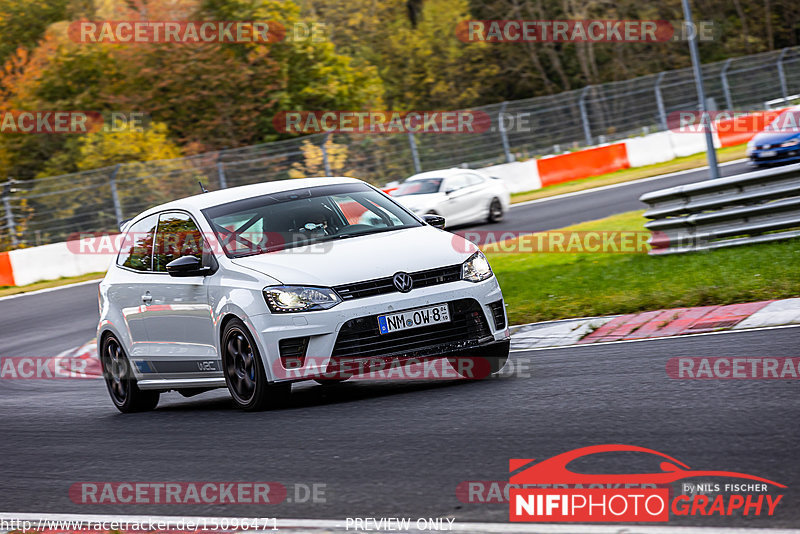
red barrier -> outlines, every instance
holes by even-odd
[[[612,172],[630,167],[624,142],[610,145],[582,150],[577,152],[539,159],[537,163],[542,187]]]
[[[755,112],[748,115],[744,116],[718,121],[715,128],[720,142],[721,147],[733,146],[745,143],[761,131],[775,119],[783,110],[775,110],[773,111]]]
[[[0,252],[0,286],[16,286],[13,274],[13,270],[10,261],[9,252]]]

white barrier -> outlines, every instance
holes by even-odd
[[[534,190],[541,188],[541,182],[539,177],[537,160],[534,159],[522,162],[516,162],[492,166],[478,169],[485,174],[502,179],[507,186],[510,192],[514,193]]]
[[[699,133],[677,132],[669,131],[669,138],[672,149],[676,157],[682,157],[704,152],[706,151],[706,142],[704,133]],[[715,148],[720,148],[720,143],[718,138],[715,133],[713,136]]]
[[[674,159],[676,156],[670,140],[670,132],[660,132],[640,137],[637,137],[625,140],[625,144],[628,160],[631,167],[639,167],[668,161]]]
[[[105,272],[110,264],[116,257],[116,253],[101,253],[81,252],[79,241],[63,242],[28,248],[9,251],[9,258],[13,272],[14,281],[17,286],[27,285],[39,281],[78,276],[95,272]]]

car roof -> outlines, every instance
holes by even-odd
[[[482,174],[478,171],[473,169],[459,168],[452,168],[433,171],[428,171],[413,175],[405,180],[408,181],[416,180],[420,179],[441,178],[445,178],[459,174],[470,173]]]
[[[318,178],[288,179],[235,187],[213,191],[179,199],[153,207],[143,212],[136,218],[171,209],[180,209],[184,210],[193,209],[198,210],[239,200],[256,197],[263,195],[311,187],[352,183],[366,183],[361,180],[348,177],[320,177]]]

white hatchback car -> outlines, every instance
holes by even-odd
[[[157,405],[160,392],[175,390],[187,396],[218,387],[227,387],[237,406],[250,411],[276,405],[288,395],[293,381],[310,378],[326,383],[341,381],[389,362],[402,365],[432,358],[447,358],[462,377],[482,378],[500,370],[508,358],[509,336],[502,292],[483,254],[472,243],[443,230],[444,219],[432,216],[418,218],[373,186],[351,178],[314,178],[263,183],[202,194],[151,208],[125,225],[119,256],[99,286],[100,320],[96,339],[110,397],[122,412],[149,410]]]
[[[510,207],[510,193],[502,180],[485,175],[477,171],[466,169],[454,168],[444,170],[425,172],[410,177],[391,193],[398,201],[419,215],[429,214],[444,216],[451,227],[470,223],[487,222],[500,222]]]

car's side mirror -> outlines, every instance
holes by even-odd
[[[445,189],[445,194],[449,196],[450,195],[456,190],[454,189],[447,189],[446,191]]]
[[[170,262],[166,266],[166,270],[169,275],[175,277],[207,276],[213,272],[211,268],[202,266],[201,260],[194,256],[182,256]]]
[[[430,214],[422,215],[422,219],[429,225],[439,229],[444,229],[445,225],[445,218],[437,215]]]

